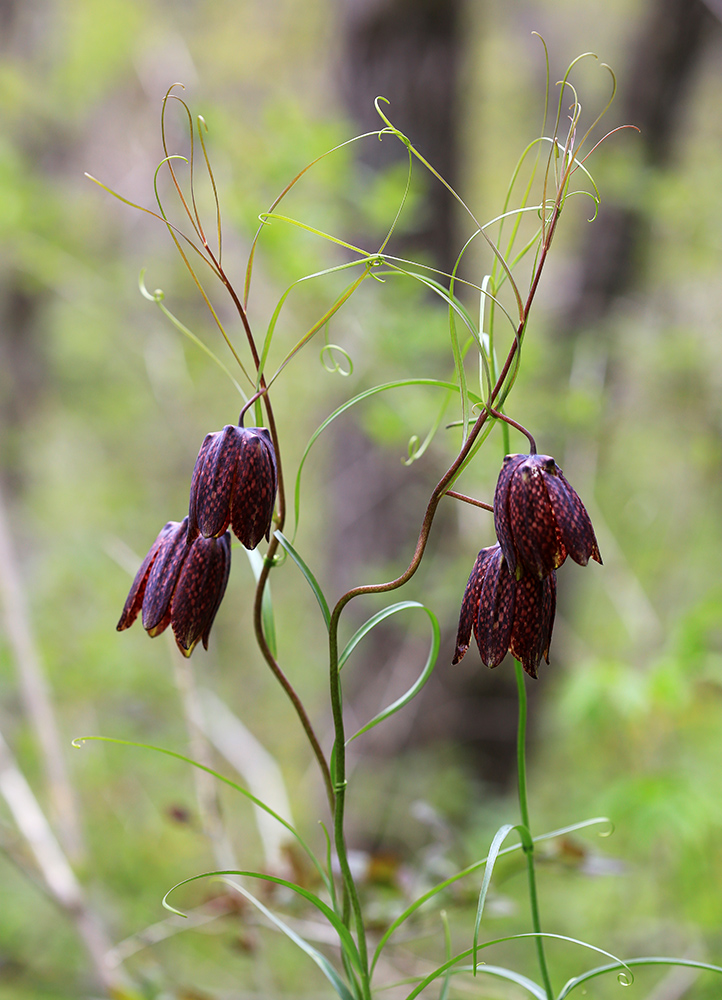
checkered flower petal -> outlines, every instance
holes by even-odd
[[[207,435],[202,445],[195,465],[191,483],[188,534],[189,542],[193,542],[199,534],[206,538],[220,537],[230,527],[246,548],[254,549],[264,536],[269,538],[278,483],[276,457],[269,432],[264,428],[245,428],[228,425],[221,431]]]
[[[188,657],[200,640],[207,649],[210,629],[225,591],[229,575],[231,554],[230,535],[227,531],[220,539],[198,536],[190,543],[187,538],[188,517],[181,522],[168,522],[160,532],[137,573],[125,604],[117,629],[121,631],[131,626],[141,613],[143,626],[151,637],[157,637],[171,624],[179,650]]]
[[[550,456],[534,455],[511,455],[506,457],[497,484],[494,501],[495,526],[502,551],[511,572],[520,581],[526,574],[541,580],[562,565],[568,555],[583,566],[592,558],[601,563],[601,557],[589,516],[580,499]]]

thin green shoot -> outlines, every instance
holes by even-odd
[[[298,934],[268,908],[253,894],[237,882],[226,879],[227,884],[246,898],[292,941],[314,961],[332,985],[341,1000],[361,1000],[365,995],[362,991],[362,986],[353,980],[355,988],[353,994],[326,957]],[[344,954],[348,954],[344,947]]]
[[[351,144],[365,138],[378,137],[388,132],[387,128],[361,134],[344,141],[325,151],[305,166],[286,186],[271,204],[266,214],[272,213],[276,207],[302,177],[318,163],[326,157]],[[265,223],[262,221],[253,239],[246,269],[243,298],[243,307],[247,308],[248,299],[250,292],[250,287],[255,254],[259,239]]]
[[[262,598],[262,617],[263,633],[267,644],[272,656],[277,659],[277,644],[275,622],[271,592],[270,581],[266,578]],[[257,584],[260,580],[264,565],[264,559],[257,549],[250,550],[244,548]]]
[[[212,350],[168,309],[164,302],[165,295],[161,289],[156,289],[152,292],[148,291],[144,279],[146,271],[144,267],[139,274],[139,288],[143,296],[148,300],[155,303],[164,315],[176,328],[180,332],[209,357],[224,373],[229,379],[245,403],[248,401],[248,397],[230,371]],[[244,369],[244,373],[250,382],[250,377]]]
[[[439,883],[420,896],[395,918],[383,934],[376,947],[371,965],[371,972],[375,967],[384,948],[395,931],[426,903],[457,882],[485,866],[488,860],[488,856],[470,865]],[[603,824],[610,828],[612,824],[608,817],[594,817],[594,818],[554,830],[531,838],[534,844],[564,836],[597,825]],[[507,855],[522,849],[523,845],[521,841],[517,844],[511,845],[498,851],[497,857]]]
[[[436,379],[422,378],[405,379],[382,384],[363,391],[345,402],[330,414],[315,431],[311,437],[301,457],[296,475],[294,494],[294,529],[292,541],[296,538],[300,517],[300,500],[302,472],[311,449],[321,434],[336,419],[353,406],[379,393],[393,389],[411,386],[430,386],[442,388],[451,391],[458,391],[458,387],[455,383]],[[480,397],[470,393],[470,398],[475,402],[481,403]]]
[[[685,959],[680,959],[662,956],[663,957],[643,957],[628,959],[624,962],[616,962],[608,965],[597,967],[569,980],[558,995],[557,1000],[563,1000],[578,986],[601,975],[624,968],[650,966],[659,965],[685,967],[722,974],[722,967],[701,961]],[[621,972],[618,977],[621,985],[630,985],[625,974]]]
[[[550,939],[564,941],[606,956],[610,958],[627,972],[629,979],[628,986],[635,980],[628,963],[618,958],[605,950],[575,938],[569,936],[545,932],[526,932],[505,936],[481,943],[477,946],[479,950],[510,941],[537,938]],[[445,962],[421,981],[408,995],[406,1000],[414,1000],[430,984],[451,969],[454,974],[466,972],[473,972],[476,967],[481,972],[485,972],[486,966],[482,965],[466,966],[457,969],[453,968],[463,959],[471,956],[475,949],[471,948],[458,954],[451,959]],[[530,990],[532,994],[540,1000],[547,1000],[549,994],[535,983],[529,980],[539,991]]]
[[[216,210],[217,242],[218,247],[217,258],[220,267],[222,260],[222,225],[220,203],[214,175],[206,147],[203,130],[208,131],[208,128],[204,118],[200,114],[197,117],[197,126],[199,139],[202,149],[206,167],[212,188]]]
[[[330,622],[330,612],[328,603],[322,589],[313,573],[289,540],[283,534],[280,530],[276,530],[274,534],[282,546],[301,571],[302,574],[308,583],[318,603],[322,613],[327,630]]]
[[[457,202],[463,207],[482,234],[508,276],[512,288],[516,298],[520,319],[523,315],[523,305],[520,293],[501,251],[485,232],[472,211],[456,191],[416,149],[405,135],[394,126],[380,108],[380,102],[390,103],[386,98],[377,97],[374,103],[378,114],[397,138],[414,154],[433,176],[437,178],[452,195]]]

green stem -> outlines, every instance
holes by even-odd
[[[520,662],[515,660],[515,666],[519,705],[517,739],[518,791],[521,821],[529,833],[529,838],[524,847],[524,851],[527,863],[527,872],[531,914],[538,960],[542,979],[548,1000],[553,1000],[554,996],[547,966],[541,929],[535,873],[534,858],[534,848],[530,829],[527,796],[526,767],[526,738],[527,702],[524,672]]]
[[[343,882],[344,893],[342,918],[348,927],[352,910],[362,971],[362,989],[365,1000],[370,1000],[370,983],[365,925],[357,889],[348,860],[344,830],[346,787],[346,749],[340,674],[338,664],[338,616],[332,623],[329,632],[330,695],[335,736],[333,781],[335,797],[334,818],[334,841]]]

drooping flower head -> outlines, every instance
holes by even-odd
[[[510,572],[518,579],[528,574],[540,579],[561,566],[568,554],[579,565],[586,565],[590,558],[602,562],[592,524],[584,505],[553,459],[549,455],[506,455],[496,486],[494,501],[494,520],[497,537]]]
[[[221,431],[208,434],[203,442],[194,468],[191,485],[188,527],[188,539],[191,543],[199,534],[206,538],[220,537],[230,525],[234,533],[246,548],[254,549],[264,536],[269,537],[278,483],[275,451],[269,432],[264,428],[250,428],[228,425]]]
[[[188,517],[181,522],[168,522],[160,532],[137,573],[127,598],[117,629],[121,631],[131,626],[142,611],[142,625],[152,638],[160,634],[171,624],[179,651],[189,657],[200,640],[207,650],[210,629],[225,591],[230,570],[231,552],[230,535],[227,531],[220,539],[197,537],[192,543],[187,541]]]
[[[483,663],[492,669],[500,664],[507,652],[511,652],[521,663],[526,673],[535,678],[542,655],[549,663],[549,652],[556,607],[556,574],[553,570],[541,580],[528,574],[518,581],[510,572],[499,543],[479,552],[467,584],[462,602],[455,653],[452,663],[459,663],[468,650],[472,631]]]

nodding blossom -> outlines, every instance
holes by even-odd
[[[527,673],[536,679],[538,666],[543,656],[549,663],[549,652],[556,607],[556,574],[553,569],[542,580],[528,574],[519,580],[510,572],[499,543],[480,551],[472,569],[463,597],[453,664],[459,663],[469,648],[472,631],[483,663],[490,668],[498,666],[509,651],[518,659]]]
[[[549,456],[516,454],[506,456],[496,487],[494,499],[494,520],[497,537],[510,572],[518,579],[530,574],[540,580],[562,565],[568,555],[580,565],[586,565],[590,558],[602,562],[592,524],[584,505],[553,459]]]
[[[199,534],[206,538],[220,537],[229,527],[246,548],[254,549],[264,536],[269,539],[278,481],[275,451],[269,432],[264,428],[245,428],[228,425],[221,431],[208,434],[202,444],[194,469],[191,483],[188,528],[188,541],[193,541]]]
[[[137,573],[125,603],[117,629],[121,631],[130,627],[141,612],[143,626],[151,637],[158,636],[171,624],[177,645],[184,656],[189,657],[200,640],[207,650],[210,630],[225,591],[230,571],[231,551],[230,536],[228,532],[218,539],[198,537],[189,542],[187,537],[188,517],[181,522],[168,522],[160,532]]]

